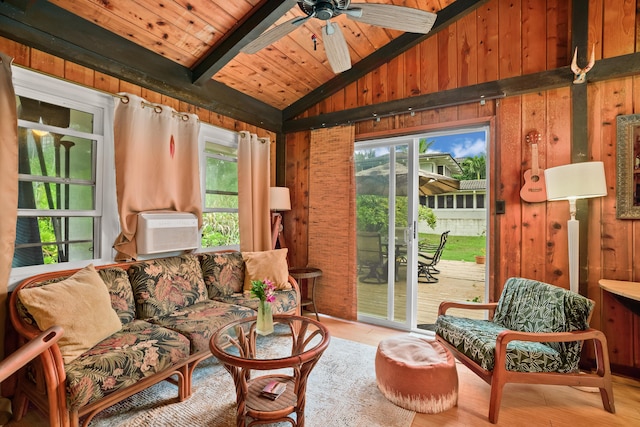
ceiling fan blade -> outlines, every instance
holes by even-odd
[[[327,22],[327,25],[323,27],[323,42],[328,61],[332,69],[336,74],[342,72],[351,68],[351,61],[348,46],[339,25],[331,22]]]
[[[254,54],[285,36],[297,28],[312,16],[308,16],[304,18],[297,17],[277,26],[272,28],[265,32],[241,49],[240,51],[247,54]]]
[[[431,30],[436,18],[436,14],[418,9],[387,4],[363,3],[353,4],[354,8],[362,9],[362,16],[359,17],[352,14],[347,14],[348,18],[357,21],[372,25],[408,32],[426,34]]]
[[[347,9],[339,9],[340,13],[343,14],[356,17],[361,17],[363,13],[363,10],[359,8],[349,8]]]

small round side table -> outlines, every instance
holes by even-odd
[[[289,274],[298,281],[302,279],[307,281],[306,295],[301,295],[301,309],[307,306],[312,306],[314,312],[317,320],[320,320],[315,303],[316,283],[316,278],[322,276],[322,270],[311,267],[301,267],[297,268],[293,268],[289,269]],[[309,289],[309,284],[311,285],[311,289]]]
[[[288,330],[278,331],[258,339],[256,329],[257,317],[253,317],[236,320],[223,326],[214,333],[209,342],[211,353],[218,358],[233,378],[236,389],[236,427],[252,426],[282,421],[289,422],[292,427],[304,427],[305,421],[306,390],[308,383],[308,376],[330,343],[330,334],[326,326],[310,318],[293,315],[273,315],[274,321],[279,325],[286,325]],[[274,338],[287,336],[291,338],[291,343],[283,348],[290,348],[284,357],[268,358],[261,350]],[[286,390],[274,401],[261,396],[261,391],[270,381],[277,381],[286,384]],[[296,414],[295,419],[291,418],[292,413]],[[287,368],[287,372],[282,372],[282,368]]]

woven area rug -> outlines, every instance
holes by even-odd
[[[388,427],[406,427],[411,425],[415,413],[398,407],[391,403],[381,394],[376,385],[374,364],[376,347],[332,337],[331,343],[309,376],[305,415],[307,427],[369,427],[373,426]],[[215,358],[210,358],[200,364],[194,373],[192,397],[183,402],[177,402],[177,392],[175,387],[167,383],[160,383],[102,412],[90,423],[90,427],[120,427],[197,426],[218,427],[235,426],[235,390],[231,377]],[[277,354],[290,343],[289,337],[271,338],[268,346],[262,346],[266,352]],[[288,426],[288,423],[280,423],[273,426]]]

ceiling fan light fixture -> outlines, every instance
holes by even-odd
[[[336,15],[334,12],[334,6],[331,2],[327,1],[319,1],[315,6],[315,17],[322,20],[328,20],[332,18]]]

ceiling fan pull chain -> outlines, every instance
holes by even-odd
[[[314,51],[318,50],[317,49],[317,36],[314,34],[312,34],[311,38],[313,42],[314,47]]]

